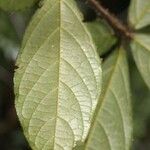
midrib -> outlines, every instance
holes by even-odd
[[[57,137],[56,133],[57,127],[58,117],[58,113],[59,109],[58,106],[60,97],[59,93],[61,92],[59,92],[60,88],[59,89],[60,85],[60,71],[61,65],[60,67],[61,55],[60,57],[61,51],[61,30],[62,22],[61,24],[62,18],[62,14],[61,16],[62,12],[61,14],[62,8],[61,10],[63,0],[58,0],[59,2],[59,16],[58,14],[59,18],[58,17],[59,21],[59,49],[58,62],[59,60],[58,67],[58,91],[57,95],[56,104],[57,105],[56,108],[56,116],[55,123],[54,138],[54,143],[53,144],[54,150],[56,150],[55,146],[56,146],[55,142],[56,144],[56,135]]]

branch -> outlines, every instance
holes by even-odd
[[[109,24],[117,31],[119,31],[119,33],[120,33],[125,37],[129,39],[133,39],[133,35],[130,29],[126,26],[117,18],[109,12],[108,11],[108,10],[101,5],[97,0],[87,0],[88,3],[96,9]]]

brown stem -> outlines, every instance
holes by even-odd
[[[90,6],[92,6],[101,14],[104,19],[106,19],[109,24],[117,31],[119,31],[120,34],[129,39],[132,39],[133,37],[131,30],[127,27],[117,18],[109,12],[108,11],[108,10],[101,5],[97,0],[87,0],[88,3],[92,5]]]

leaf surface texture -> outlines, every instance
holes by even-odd
[[[17,63],[19,67],[15,74],[16,107],[19,118],[23,127],[24,132],[32,148],[36,150],[71,150],[75,146],[77,141],[84,141],[87,136],[90,126],[94,110],[97,104],[101,89],[101,66],[99,57],[97,53],[91,37],[86,27],[82,22],[82,17],[78,9],[74,0],[45,0],[43,5],[34,16],[26,32],[20,53],[18,57]]]

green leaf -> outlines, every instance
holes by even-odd
[[[108,24],[103,21],[99,20],[95,20],[97,21],[86,23],[86,24],[90,31],[93,39],[97,48],[98,53],[101,55],[105,54],[117,41],[116,37],[115,37],[114,33],[110,27],[109,28]]]
[[[44,150],[51,149],[55,150],[64,149],[71,150],[75,146],[77,142],[84,142],[87,136],[95,108],[97,104],[100,93],[101,85],[101,69],[100,60],[88,30],[82,21],[82,17],[78,9],[74,0],[46,0],[43,6],[38,11],[31,22],[26,32],[22,48],[17,61],[19,67],[15,74],[15,82],[16,104],[17,113],[21,122],[25,134],[32,148],[36,150]]]
[[[139,70],[145,82],[148,86],[150,89],[150,34],[135,34],[134,39],[131,44],[132,51],[134,58],[134,59]]]
[[[122,48],[113,53],[106,61],[105,60],[102,69],[103,67],[103,89],[101,97],[95,114],[95,118],[91,128],[89,134],[84,150],[129,150],[130,146],[131,138],[132,127],[131,118],[131,112],[129,83],[128,68],[127,60],[125,52]]]
[[[135,27],[133,28],[139,29],[146,26],[150,25],[150,1],[148,0],[132,0],[131,3],[129,14],[129,19],[130,23]]]
[[[0,10],[0,36],[3,36],[8,39],[9,38],[14,41],[18,40],[17,39],[17,36],[15,32],[14,27],[13,28],[11,21],[10,23],[10,18],[8,16],[4,11]]]
[[[15,61],[18,50],[19,46],[17,39],[17,36],[13,26],[12,25],[12,24],[9,19],[8,15],[2,11],[0,11],[0,51],[3,51],[6,58],[13,59],[14,59]],[[0,64],[4,64],[3,63],[4,60],[0,58]],[[8,66],[9,66],[9,64],[5,65]],[[2,53],[1,55],[3,56]]]
[[[36,2],[39,0],[0,0],[0,8],[4,10],[10,11],[17,10],[21,10],[27,8],[31,6]]]

